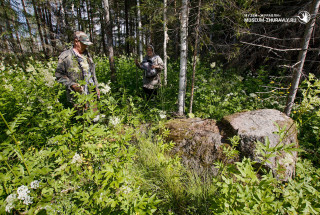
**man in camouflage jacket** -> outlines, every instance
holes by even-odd
[[[65,51],[60,54],[55,74],[57,81],[63,84],[67,87],[67,97],[68,101],[74,105],[74,95],[70,92],[78,92],[84,94],[89,94],[89,85],[94,85],[98,98],[100,97],[100,92],[98,88],[98,83],[95,72],[95,66],[93,61],[90,55],[86,49],[88,45],[92,45],[92,42],[90,42],[88,36],[84,32],[78,31],[74,33],[74,46],[70,49]],[[81,80],[85,80],[86,85],[80,85],[79,82]]]

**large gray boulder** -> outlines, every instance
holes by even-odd
[[[248,157],[258,162],[258,165],[263,164],[267,169],[271,169],[276,177],[280,180],[287,180],[293,177],[295,172],[295,167],[297,159],[297,152],[293,152],[292,154],[281,151],[276,154],[276,156],[268,159],[271,162],[265,162],[259,158],[259,154],[256,153],[256,142],[259,141],[265,144],[266,137],[269,139],[270,143],[269,147],[279,146],[280,140],[284,145],[295,143],[295,147],[298,147],[297,130],[294,121],[283,113],[277,110],[269,109],[263,109],[261,110],[243,112],[230,115],[223,118],[222,122],[225,134],[225,135],[230,136],[236,135],[240,136],[240,140],[239,149],[241,158]],[[280,136],[276,133],[280,129],[275,125],[278,124],[281,128],[285,128],[285,136],[282,141],[280,139]]]
[[[276,147],[281,139],[277,133],[278,129],[275,123],[277,123],[281,128],[286,127],[286,135],[282,142],[285,145],[295,143],[295,147],[298,147],[297,130],[294,121],[279,111],[267,109],[253,111],[243,112],[234,114],[224,117],[222,121],[217,123],[216,120],[195,118],[191,119],[174,119],[167,122],[166,126],[170,131],[168,140],[177,143],[171,153],[178,154],[181,158],[183,164],[199,173],[205,172],[209,172],[215,175],[219,172],[214,166],[214,162],[221,161],[228,163],[235,162],[244,157],[248,157],[257,162],[257,167],[261,166],[267,169],[271,169],[274,175],[280,180],[287,180],[293,177],[295,172],[295,167],[297,159],[297,152],[289,153],[282,151],[278,152],[275,157],[269,158],[270,163],[260,159],[256,151],[256,142],[259,141],[265,144],[266,136],[270,142],[270,147]],[[240,156],[227,161],[225,156],[222,152],[222,146],[229,146],[228,138],[238,134],[240,138],[239,148]]]

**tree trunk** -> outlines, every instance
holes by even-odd
[[[179,84],[178,105],[178,113],[179,117],[184,115],[185,103],[185,98],[186,82],[187,62],[187,36],[188,8],[188,0],[182,0],[181,15],[180,36],[180,46],[181,44],[180,51],[180,67]]]
[[[105,34],[105,21],[103,17],[103,13],[100,13],[100,18],[101,32],[102,36],[101,41],[102,48],[104,53],[106,57],[108,57],[108,53],[105,42],[106,41]]]
[[[178,57],[179,55],[179,43],[176,41],[179,41],[179,31],[178,27],[175,30],[175,54],[176,55],[173,55]],[[177,10],[177,0],[174,0],[174,13],[176,17],[178,13]],[[178,18],[179,20],[179,16],[178,14]],[[178,22],[177,25],[178,26]]]
[[[119,2],[117,0],[116,8],[117,6],[117,32],[118,30],[117,35],[117,43],[116,43],[118,47],[120,47],[121,41],[121,32],[120,17],[121,14],[119,6]]]
[[[6,35],[7,33],[9,37],[8,42],[9,40],[9,46],[11,46],[11,49],[13,53],[17,52],[17,50],[16,45],[17,45],[14,40],[13,31],[12,27],[11,26],[9,17],[6,11],[5,5],[3,1],[2,3],[2,6],[4,14],[6,25],[5,29]],[[9,7],[11,7],[10,5],[10,1],[9,3]]]
[[[89,3],[88,7],[90,7],[90,11],[89,15],[91,15],[87,18],[89,18],[89,23],[91,23],[91,29],[90,34],[92,38],[91,37],[91,41],[94,43],[95,42],[94,27],[95,27],[93,19],[93,13],[94,7],[92,7],[92,4],[90,0]]]
[[[38,30],[41,44],[42,48],[42,51],[45,52],[45,48],[44,41],[41,28],[40,20],[37,8],[37,5],[35,0],[32,0],[32,2],[33,6],[36,19]]]
[[[31,47],[31,52],[34,53],[34,46],[36,47],[38,46],[34,43],[33,39],[33,36],[31,31],[31,27],[29,22],[28,15],[26,10],[25,1],[23,0],[21,0],[23,8],[24,13],[26,20],[27,25],[29,34],[30,36],[31,45],[30,49]]]
[[[143,59],[143,53],[142,38],[142,26],[141,19],[140,4],[140,0],[137,0],[137,11],[138,25],[139,41],[139,59],[141,63]]]
[[[308,47],[309,47],[309,44],[314,27],[318,10],[319,10],[320,0],[313,0],[313,2],[311,8],[312,12],[311,13],[311,20],[307,23],[302,43],[302,49],[299,54],[298,59],[299,64],[298,68],[294,70],[291,86],[287,101],[286,107],[284,111],[287,116],[289,116],[291,112],[294,102],[298,88],[302,71],[303,69],[306,56]]]
[[[47,2],[47,6],[46,11],[47,17],[47,21],[49,29],[49,31],[50,39],[53,50],[54,52],[56,48],[56,43],[54,31],[52,21],[51,10],[51,6],[48,0]]]
[[[90,38],[90,41],[93,41],[92,28],[90,18],[89,2],[90,1],[86,0],[87,12],[88,26]]]
[[[163,25],[164,31],[164,43],[163,47],[164,55],[164,84],[166,87],[167,83],[167,44],[169,39],[168,37],[167,20],[167,0],[164,0],[163,17],[163,21],[164,21]]]
[[[20,50],[21,54],[23,54],[23,49],[21,44],[19,35],[17,31],[15,33],[18,46]]]
[[[193,67],[192,80],[191,93],[190,104],[190,108],[189,113],[192,113],[193,103],[194,93],[195,75],[197,59],[197,52],[198,48],[199,32],[200,19],[201,5],[201,0],[199,0],[198,4],[198,8],[197,19],[195,29],[195,43],[193,59]]]
[[[125,40],[126,46],[126,54],[128,55],[130,54],[129,39],[129,5],[128,0],[125,0],[125,26],[126,36]]]
[[[76,30],[77,28],[76,26],[75,15],[76,13],[77,15],[77,13],[74,8],[74,4],[72,4],[71,7],[72,14],[71,17],[71,30],[73,34]],[[80,25],[79,22],[79,21],[78,19],[78,29]],[[72,39],[73,41],[73,38]]]
[[[114,82],[116,81],[116,70],[114,60],[113,42],[112,25],[110,17],[110,11],[109,4],[108,0],[103,0],[104,4],[105,18],[106,25],[107,41],[109,56],[109,60],[111,75],[111,81]]]
[[[40,5],[38,7],[38,13],[41,19],[42,24],[43,28],[42,27],[43,31],[43,34],[44,38],[45,46],[44,48],[46,57],[48,57],[48,55],[49,41],[47,31],[45,18],[45,14]]]
[[[76,9],[77,13],[77,17],[78,27],[78,31],[81,31],[81,15],[80,8],[78,8]]]

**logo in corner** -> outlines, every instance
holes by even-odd
[[[311,16],[309,12],[305,11],[300,11],[297,17],[300,23],[302,24],[306,24],[311,20]]]

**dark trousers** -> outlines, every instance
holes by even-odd
[[[143,87],[143,89],[145,93],[147,99],[151,99],[150,98],[157,95],[157,89],[150,89]]]

